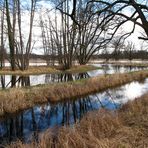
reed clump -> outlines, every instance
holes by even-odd
[[[63,127],[59,132],[56,138],[55,138],[49,130],[42,134],[41,138],[38,143],[24,144],[21,142],[15,142],[8,146],[10,148],[19,147],[26,148],[28,147],[33,148],[37,147],[44,148],[53,147],[53,146],[57,148],[75,148],[77,147],[82,148],[84,147],[95,148],[93,147],[100,148],[143,148],[148,147],[148,94],[145,95],[133,101],[131,101],[122,106],[123,107],[119,110],[115,111],[109,111],[102,109],[98,111],[93,112],[89,113],[83,117],[79,124],[78,122],[73,128],[65,127]]]
[[[0,114],[1,116],[5,115],[8,113],[14,113],[18,111],[26,109],[38,104],[48,102],[48,101],[53,102],[61,101],[67,99],[75,99],[78,97],[83,96],[97,92],[102,91],[108,88],[114,87],[128,83],[133,81],[140,80],[144,79],[144,78],[148,77],[148,71],[143,71],[135,72],[120,74],[116,74],[99,76],[87,79],[83,79],[78,81],[64,83],[60,83],[44,85],[40,85],[35,87],[23,88],[16,88],[0,91],[0,109],[1,107]]]

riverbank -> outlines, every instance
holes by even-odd
[[[129,102],[122,106],[122,108],[116,111],[109,111],[102,109],[98,111],[91,112],[86,115],[82,119],[81,121],[72,128],[68,127],[64,127],[59,130],[58,135],[56,138],[52,136],[52,132],[48,130],[41,135],[41,138],[38,143],[24,144],[19,141],[7,146],[9,148],[15,148],[19,147],[24,148],[28,148],[26,147],[33,148],[37,147],[46,148],[51,147],[53,146],[57,148],[63,148],[68,147],[66,148],[84,147],[88,147],[92,148],[96,147],[107,148],[114,148],[116,147],[123,148],[127,147],[140,148],[148,147],[148,93],[141,97]]]
[[[144,79],[144,78],[148,77],[148,71],[146,70],[142,70],[144,71],[133,72],[120,74],[116,74],[99,76],[87,79],[82,79],[77,81],[71,82],[58,83],[54,84],[40,85],[32,87],[20,88],[13,88],[6,90],[4,90],[0,91],[0,116],[2,116],[20,111],[25,109],[30,108],[38,104],[45,103],[49,101],[51,102],[55,102],[62,101],[66,99],[75,99],[81,96],[83,96],[97,92],[102,91],[108,88],[114,87],[128,83],[133,81],[140,80]]]
[[[19,70],[11,71],[9,67],[3,68],[5,69],[0,70],[0,75],[32,75],[47,74],[52,74],[67,73],[81,73],[93,70],[99,69],[102,67],[98,67],[91,65],[76,65],[78,66],[73,66],[71,69],[63,71],[64,70],[60,70],[60,67],[56,66],[55,67],[41,66],[30,66],[28,70],[24,70],[24,71]]]

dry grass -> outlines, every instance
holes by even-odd
[[[33,66],[35,67],[31,67],[27,70],[22,71],[20,70],[11,71],[10,68],[6,68],[2,70],[0,70],[0,75],[26,75],[37,74],[52,73],[59,73],[60,71],[55,68],[51,67],[41,66],[35,66],[37,67]]]
[[[60,83],[44,85],[39,85],[35,87],[21,88],[14,88],[0,91],[0,116],[3,116],[9,113],[14,113],[18,111],[26,109],[38,104],[44,103],[49,101],[54,102],[61,101],[65,99],[70,99],[68,98],[74,99],[78,97],[86,95],[97,92],[113,87],[128,83],[132,81],[144,79],[144,78],[148,77],[148,71],[143,71],[135,72],[120,74],[116,74],[100,76],[87,79],[83,79],[78,81],[65,83]]]
[[[74,66],[70,69],[65,71],[67,73],[82,73],[93,70],[100,69],[101,69],[101,67],[97,67],[92,65],[77,65],[79,66]]]
[[[63,71],[59,66],[52,67],[42,66],[30,66],[28,70],[26,70],[22,71],[17,69],[18,70],[12,71],[11,72],[10,67],[7,67],[2,70],[0,70],[0,75],[26,75],[40,74],[53,73],[80,73],[89,71],[99,69],[101,68],[91,65],[76,65],[78,66],[73,66],[71,69]]]
[[[52,136],[51,132],[47,131],[43,133],[39,142],[39,143],[24,144],[19,141],[8,146],[10,148],[18,148],[16,147],[23,148],[37,148],[35,147],[44,148],[54,147],[57,148],[112,148],[147,148],[148,146],[148,93],[140,98],[138,98],[134,101],[133,102],[129,102],[123,106],[120,110],[112,112],[107,111],[105,110],[101,110],[87,114],[81,121],[80,124],[76,124],[73,128],[62,128],[56,138]]]

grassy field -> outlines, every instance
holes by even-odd
[[[101,110],[93,112],[88,113],[85,117],[83,117],[79,124],[76,124],[73,128],[63,127],[59,132],[59,133],[55,140],[52,135],[52,134],[49,130],[43,133],[38,143],[24,144],[20,141],[13,143],[6,147],[11,148],[37,148],[35,147],[44,148],[54,147],[57,148],[85,148],[83,147],[90,148],[148,148],[148,94],[129,102],[122,106],[121,110],[113,111]]]
[[[9,114],[7,113],[12,113],[32,107],[35,105],[48,102],[49,101],[54,102],[61,101],[67,99],[75,99],[78,97],[90,94],[97,92],[102,91],[108,88],[114,87],[128,83],[136,80],[140,80],[145,78],[148,77],[148,72],[147,70],[143,71],[120,74],[105,75],[91,78],[87,79],[83,79],[78,81],[63,83],[50,84],[44,85],[39,85],[34,87],[22,88],[14,88],[0,91],[0,116],[3,116]]]
[[[54,72],[54,74],[58,73],[56,74],[61,73],[81,73],[93,70],[99,69],[102,67],[98,67],[91,65],[80,65],[76,66],[73,66],[71,69],[63,71],[64,70],[60,70],[60,67],[56,66],[55,67],[39,66],[32,66],[28,68],[30,69],[22,71],[20,70],[11,71],[9,67],[3,68],[5,69],[0,70],[0,75],[30,75],[45,74],[51,74],[49,73],[53,74]]]

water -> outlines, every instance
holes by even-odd
[[[61,74],[49,74],[33,75],[25,76],[7,75],[0,75],[0,88],[2,89],[6,89],[12,87],[20,87],[29,86],[33,86],[41,84],[46,84],[58,82],[63,82],[74,81],[79,79],[92,77],[104,74],[111,74],[119,72],[121,73],[126,72],[140,70],[145,68],[139,67],[123,67],[119,66],[107,65],[95,64],[95,66],[102,67],[102,69],[92,70],[94,71],[89,71],[85,73],[67,74],[69,73]]]
[[[130,100],[132,100],[140,96],[148,91],[148,79],[145,80],[139,83],[138,81],[127,84],[117,88],[111,89],[109,89],[101,93],[98,93],[94,95],[88,95],[87,97],[83,98],[79,98],[76,100],[68,100],[64,102],[60,102],[55,104],[48,103],[45,105],[40,106],[36,106],[32,108],[15,115],[11,117],[7,117],[7,118],[0,121],[0,143],[4,143],[4,141],[9,142],[16,140],[18,138],[24,141],[24,142],[28,142],[34,139],[38,139],[40,134],[41,133],[46,130],[50,128],[57,127],[73,125],[75,122],[79,122],[79,121],[87,112],[100,109],[101,108],[105,108],[110,110],[114,110],[119,108],[123,104]]]
[[[18,87],[33,86],[41,84],[46,84],[53,83],[73,81],[84,78],[88,78],[90,77],[87,73],[75,74],[70,74],[66,73],[64,74],[47,74],[37,75],[21,76],[8,75],[2,76],[1,74],[0,79],[1,79],[0,86],[1,89],[5,89],[13,87],[17,87],[18,89]]]

